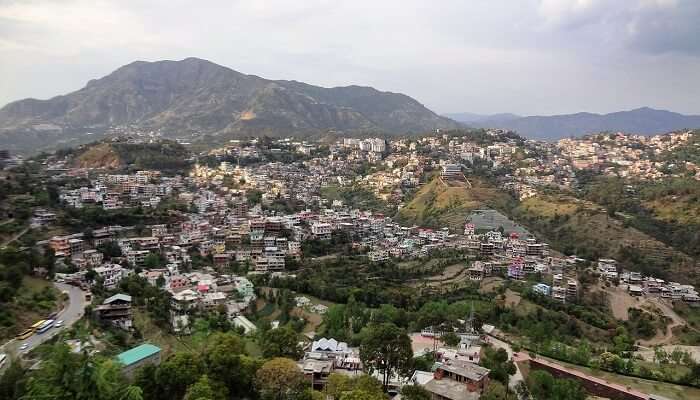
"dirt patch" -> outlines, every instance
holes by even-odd
[[[616,287],[602,288],[601,290],[608,295],[609,304],[613,315],[616,319],[625,321],[629,320],[629,314],[628,312],[629,308],[640,308],[644,302],[643,298],[632,296],[626,291],[626,286]]]
[[[519,305],[522,299],[520,295],[520,294],[509,289],[507,289],[505,295],[505,302],[507,307],[515,308]]]
[[[487,277],[481,281],[479,291],[481,293],[490,293],[495,292],[497,288],[502,287],[503,279],[499,277]]]

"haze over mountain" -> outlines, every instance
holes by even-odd
[[[581,113],[547,116],[535,116],[519,117],[512,114],[498,114],[490,116],[480,116],[468,113],[460,114],[446,114],[450,117],[469,126],[476,127],[488,127],[509,129],[529,138],[548,140],[556,140],[562,138],[606,131],[622,132],[649,135],[663,133],[680,129],[700,127],[700,115],[685,115],[673,112],[645,107],[627,111],[614,112],[609,114]]]
[[[100,79],[92,80],[81,90],[46,100],[28,99],[13,102],[0,109],[0,147],[24,151],[83,142],[110,131],[128,132],[136,129],[160,132],[165,137],[186,137],[196,140],[208,134],[221,139],[249,135],[310,135],[333,131],[350,134],[365,133],[403,134],[425,132],[440,128],[458,128],[456,121],[437,115],[409,96],[358,86],[325,88],[294,81],[272,80],[244,74],[202,59],[188,58],[180,61],[133,62]]]

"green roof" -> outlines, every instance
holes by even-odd
[[[158,347],[150,344],[143,344],[122,353],[117,356],[118,361],[124,365],[127,366],[131,365],[144,359],[160,352],[162,350]]]

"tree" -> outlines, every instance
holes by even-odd
[[[507,397],[506,389],[504,385],[499,382],[495,381],[491,382],[485,391],[480,398],[482,400],[505,400]]]
[[[85,353],[79,354],[73,354],[65,344],[59,344],[52,348],[49,356],[41,365],[39,370],[33,373],[27,383],[26,398],[48,398],[62,400],[74,399],[101,400],[123,399],[127,400],[142,400],[141,394],[138,388],[128,385],[121,371],[121,367],[111,359],[94,359]]]
[[[461,340],[460,337],[453,332],[447,332],[440,337],[440,340],[448,346],[453,347],[458,346]]]
[[[402,387],[401,392],[402,398],[408,400],[431,400],[431,394],[425,389],[421,386],[417,385],[406,385]]]
[[[0,378],[0,399],[15,399],[20,397],[24,394],[25,376],[26,371],[22,368],[21,363],[17,360],[7,360],[11,363],[9,366],[4,372]]]
[[[371,373],[375,370],[379,371],[383,375],[382,384],[385,390],[387,389],[390,377],[397,373],[401,376],[406,376],[410,371],[413,355],[410,339],[405,332],[392,323],[383,323],[376,325],[371,325],[362,332],[363,338],[360,347],[360,357],[365,368]]]
[[[206,374],[200,377],[193,385],[189,386],[185,395],[184,400],[223,400],[227,398],[228,392],[225,387],[221,387],[221,384],[212,383]]]
[[[148,269],[152,269],[157,268],[161,266],[161,259],[159,255],[154,253],[149,253],[146,257],[144,261],[144,267]]]
[[[531,395],[537,400],[585,400],[587,396],[585,391],[578,382],[568,379],[556,379],[548,372],[540,370],[531,371],[528,377],[527,382]]]
[[[245,352],[245,345],[241,338],[231,333],[215,333],[208,339],[204,352],[204,356],[205,364],[208,368],[208,375],[215,380],[222,383],[228,389],[229,393],[235,393],[240,396],[243,395],[252,395],[252,390],[255,372],[260,367],[260,361],[247,356]]]
[[[491,370],[489,375],[491,378],[500,382],[507,386],[510,376],[516,374],[514,373],[518,370],[512,360],[510,360],[508,354],[505,349],[501,348],[497,350],[492,347],[487,347],[484,352],[484,355],[481,360],[481,365]]]
[[[198,355],[191,353],[183,353],[175,353],[159,366],[156,372],[155,379],[160,391],[161,398],[182,398],[189,386],[195,383],[204,372],[204,368]]]
[[[303,354],[303,350],[299,344],[299,338],[296,332],[288,326],[284,326],[276,329],[269,330],[263,334],[262,340],[263,354],[265,358],[282,357],[286,357],[294,359],[299,359]]]
[[[109,241],[97,246],[97,250],[99,251],[109,258],[117,257],[121,257],[122,253],[121,249],[116,241]]]
[[[308,384],[305,378],[294,361],[286,358],[274,358],[261,366],[256,373],[255,385],[260,395],[263,400],[290,400],[299,399],[304,392]]]
[[[328,378],[324,390],[327,395],[335,399],[340,398],[340,395],[345,392],[351,390],[352,386],[350,377],[346,375],[341,374],[337,373],[331,373]]]

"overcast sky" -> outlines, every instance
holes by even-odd
[[[322,86],[367,85],[383,90],[406,93],[437,112],[516,113],[525,115],[565,113],[582,111],[607,112],[646,106],[700,115],[700,0],[443,0],[421,1],[402,0],[344,1],[300,0],[263,1],[99,0],[0,0],[0,105],[25,97],[47,98],[82,88],[89,79],[100,77],[133,60],[181,59],[192,56],[206,59],[242,72],[273,79],[293,79]]]

